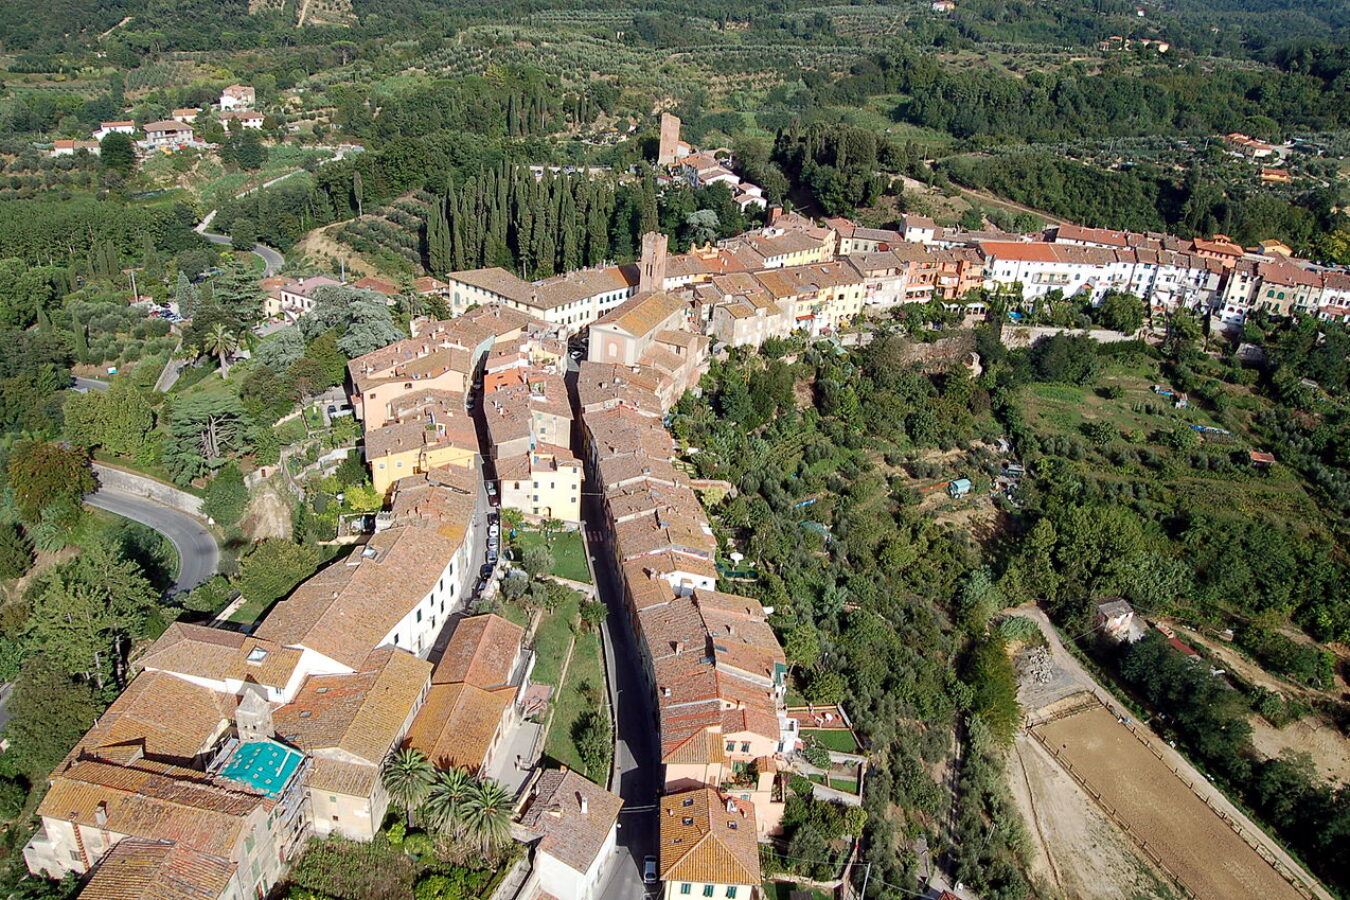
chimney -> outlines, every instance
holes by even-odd
[[[96,823],[100,826],[106,826],[108,819],[108,805],[106,801],[100,800],[96,806],[94,812],[94,816]]]
[[[783,208],[779,205],[774,205],[768,208],[767,226],[771,227],[774,226],[783,213]]]
[[[589,806],[588,799],[578,791],[578,796],[580,811],[581,815],[588,815],[589,811]]]
[[[733,799],[727,797],[726,804],[726,813],[731,814],[737,812],[737,808],[735,804]]]
[[[677,640],[673,642],[673,649],[674,653],[679,654],[683,652],[685,648],[684,641],[682,640]]]

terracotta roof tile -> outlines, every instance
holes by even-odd
[[[663,881],[745,885],[760,885],[761,877],[754,809],[751,803],[733,801],[711,788],[701,788],[667,795],[661,799],[660,830],[660,875]]]
[[[579,872],[586,873],[597,859],[617,821],[624,800],[572,771],[551,769],[540,776],[519,819],[520,824],[541,838],[537,849],[556,858]],[[586,800],[586,811],[582,812],[581,801]]]
[[[432,680],[438,685],[459,682],[486,689],[509,685],[525,629],[495,614],[466,617],[459,621],[434,672]]]

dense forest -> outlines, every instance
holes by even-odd
[[[955,156],[942,161],[938,170],[958,184],[988,191],[1085,225],[1137,231],[1164,231],[1192,238],[1224,233],[1245,246],[1276,236],[1305,255],[1319,252],[1326,234],[1339,226],[1342,218],[1336,210],[1336,193],[1329,189],[1309,189],[1297,202],[1206,176],[1198,166],[1183,176],[1142,165],[1123,171],[1108,170],[1041,152],[980,156]]]

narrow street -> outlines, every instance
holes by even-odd
[[[655,807],[661,787],[657,727],[652,695],[648,688],[624,602],[620,577],[611,552],[609,527],[594,468],[585,451],[584,432],[576,393],[577,365],[569,357],[565,377],[574,412],[572,453],[586,464],[582,501],[582,530],[598,596],[610,610],[601,628],[610,703],[615,716],[614,761],[610,790],[620,795],[625,803],[619,817],[618,849],[600,896],[604,900],[633,900],[651,895],[642,881],[643,857],[658,854],[658,825]]]

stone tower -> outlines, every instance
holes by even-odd
[[[263,696],[264,687],[250,683],[244,686],[243,693],[235,712],[235,722],[240,741],[246,742],[272,739],[274,732],[272,709],[270,704]]]
[[[657,163],[662,166],[672,166],[677,160],[678,145],[680,140],[681,120],[675,115],[668,113],[662,113],[660,121],[660,138]]]
[[[642,239],[638,292],[642,293],[663,291],[666,271],[668,236],[659,232],[647,232]]]

